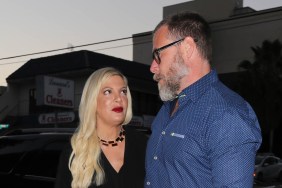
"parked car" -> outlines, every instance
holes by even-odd
[[[254,176],[255,180],[262,181],[272,180],[276,180],[282,182],[282,163],[281,159],[273,155],[263,155],[265,156],[258,155],[257,157],[256,155],[255,165],[255,169]]]
[[[53,188],[56,176],[56,172],[60,154],[62,150],[69,140],[75,129],[44,129],[41,128],[37,129],[26,129],[9,131],[0,137],[0,188],[17,188],[21,187],[36,188]]]
[[[73,128],[40,128],[34,129],[20,129],[2,132],[0,136],[0,188],[20,188],[24,187],[33,188],[53,188],[55,183],[57,167],[58,165],[60,154],[63,149],[69,141],[75,129]],[[149,136],[151,131],[147,128],[145,128],[134,126],[131,127]]]

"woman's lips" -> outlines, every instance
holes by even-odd
[[[123,111],[123,107],[115,107],[117,108],[113,108],[112,111],[119,113]]]

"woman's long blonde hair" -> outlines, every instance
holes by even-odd
[[[116,75],[120,76],[128,86],[128,81],[124,75],[116,69],[111,67],[107,67],[99,69],[93,73],[88,79],[84,87],[79,107],[79,114],[80,122],[78,127],[71,139],[71,144],[73,150],[69,159],[69,167],[72,174],[73,179],[71,184],[73,188],[87,188],[93,183],[98,186],[104,183],[105,178],[105,174],[100,162],[100,158],[101,150],[99,141],[96,130],[96,120],[97,98],[102,84],[109,78]],[[124,125],[129,123],[132,117],[132,101],[130,91],[127,85],[127,90],[128,106],[125,119],[122,124]]]

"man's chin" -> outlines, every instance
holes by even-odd
[[[168,98],[161,96],[160,97],[161,101],[165,102],[170,101],[174,100],[172,99],[174,98]]]
[[[161,100],[164,102],[173,100],[175,98],[171,95],[166,94],[168,93],[163,92],[160,90],[159,91],[159,95]]]

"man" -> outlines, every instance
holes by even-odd
[[[211,35],[209,25],[202,17],[195,13],[185,12],[167,18],[160,22],[154,30],[153,39],[153,61],[150,69],[154,76],[154,80],[158,82],[159,94],[164,103],[152,124],[152,134],[149,140],[146,157],[146,174],[145,187],[174,188],[191,188],[227,187],[248,188],[253,187],[253,178],[255,155],[261,143],[261,133],[257,118],[250,105],[237,94],[226,87],[218,79],[216,71],[211,69],[210,62],[212,53],[211,46]]]

